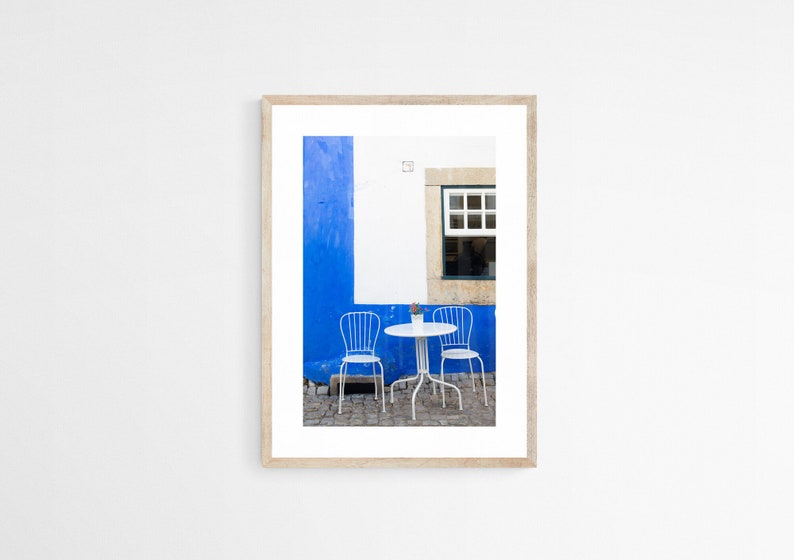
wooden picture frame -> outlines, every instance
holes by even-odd
[[[268,467],[535,467],[537,450],[536,317],[536,96],[493,96],[315,96],[267,95],[262,98],[262,305],[261,335],[262,351],[262,464]],[[307,426],[301,398],[301,364],[307,367],[305,284],[311,275],[305,268],[304,179],[308,138],[351,138],[347,145],[373,138],[445,139],[492,138],[500,201],[500,253],[515,256],[499,267],[500,277],[493,289],[499,301],[508,301],[498,316],[492,300],[495,336],[494,358],[499,364],[499,407],[492,426],[418,426],[404,420],[398,426]],[[409,174],[424,169],[427,180],[439,185],[454,175],[409,155],[395,158],[394,180],[419,180]],[[437,249],[427,248],[427,265],[423,250],[411,265],[430,274]],[[397,316],[408,301],[392,301],[388,311]],[[350,194],[349,212],[356,216],[358,200]],[[436,288],[428,288],[427,297],[441,303]],[[351,190],[360,191],[371,183],[359,184],[350,178]],[[321,366],[333,372],[340,364],[331,360]],[[327,333],[329,341],[339,336],[339,330]],[[471,173],[484,173],[478,167]],[[372,280],[376,292],[380,285]]]

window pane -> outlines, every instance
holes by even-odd
[[[487,194],[486,196],[485,194],[485,208],[489,210],[495,210],[496,208],[496,195],[491,194]]]
[[[463,215],[459,214],[450,214],[450,229],[464,229],[464,224]]]
[[[480,194],[471,194],[467,196],[467,208],[470,210],[478,210],[482,208],[482,198]]]
[[[463,195],[450,195],[449,200],[449,208],[452,210],[463,210]]]
[[[486,220],[485,225],[486,229],[496,229],[496,215],[494,214],[486,214]]]
[[[468,229],[482,229],[482,214],[470,214],[467,216],[468,220]]]
[[[464,277],[495,276],[495,266],[496,258],[495,253],[496,237],[455,237],[447,236],[444,240],[444,277]]]

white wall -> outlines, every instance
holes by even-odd
[[[793,203],[792,4],[787,2],[543,2],[510,1],[296,2],[78,2],[5,0],[0,12],[0,558],[279,558],[529,558],[548,559],[791,558],[792,366],[794,261],[791,257]],[[497,93],[538,94],[538,290],[539,468],[532,470],[265,471],[259,466],[260,416],[260,96],[265,93]],[[355,538],[333,539],[340,517],[356,518]]]
[[[355,302],[363,304],[406,304],[414,301],[427,302],[425,187],[425,168],[444,167],[495,167],[495,138],[476,137],[423,138],[391,137],[356,137],[354,141],[355,219]],[[402,172],[402,161],[414,161],[414,172]]]

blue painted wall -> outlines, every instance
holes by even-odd
[[[381,318],[381,331],[376,348],[385,369],[387,385],[405,374],[413,374],[416,368],[413,340],[386,336],[383,331],[387,326],[410,321],[407,302],[397,302],[393,305],[354,305],[354,216],[353,137],[304,137],[303,168],[304,330],[304,376],[314,381],[329,383],[331,375],[338,374],[345,348],[339,328],[339,317],[347,311],[371,310]],[[475,325],[470,346],[481,354],[487,371],[495,371],[495,325],[494,306],[469,306],[474,314]],[[438,341],[431,338],[429,342],[431,372],[439,372],[440,364]],[[446,361],[446,372],[468,371],[468,363],[463,361]],[[430,320],[433,306],[426,306],[432,310],[425,317]],[[349,373],[357,373],[351,366]]]

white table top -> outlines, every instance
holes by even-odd
[[[412,323],[406,323],[389,326],[383,330],[388,335],[400,337],[404,337],[421,338],[433,336],[439,336],[451,333],[458,329],[455,325],[443,323],[425,322],[420,325],[415,325]]]

